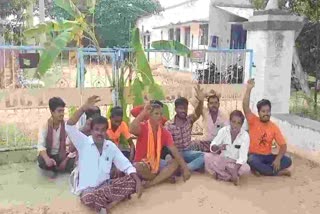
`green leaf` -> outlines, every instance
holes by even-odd
[[[133,31],[132,36],[132,46],[134,50],[136,59],[137,69],[138,72],[141,73],[142,81],[144,85],[150,85],[154,83],[154,80],[152,74],[151,68],[145,55],[145,53],[142,47],[142,45],[140,39],[139,29],[137,28],[136,27]]]
[[[168,119],[169,121],[170,117],[170,114],[168,106],[165,104],[164,103],[163,109],[163,113],[164,117]]]
[[[162,88],[159,84],[155,83],[150,86],[149,87],[149,91],[148,91],[152,99],[157,100],[165,100],[165,96],[164,92]],[[169,119],[169,109],[167,105],[165,104],[164,103],[163,112],[164,116]]]
[[[127,124],[130,120],[127,114],[127,106],[128,106],[126,98],[124,95],[124,91],[126,86],[125,81],[125,67],[121,67],[120,70],[119,87],[119,97],[122,109],[123,109],[123,122],[124,120]]]
[[[149,86],[149,90],[148,92],[150,95],[152,99],[160,100],[164,100],[165,99],[165,95],[163,91],[163,90],[159,84],[155,83]]]
[[[74,116],[75,111],[76,113],[77,107],[75,106],[70,106],[68,110],[69,116],[70,118],[73,114]]]
[[[38,35],[44,33],[48,32],[48,25],[46,23],[42,23],[33,28],[27,29],[29,30],[24,31],[24,36],[29,37],[33,37]]]
[[[93,14],[95,12],[96,0],[87,0],[87,2],[86,6],[89,7],[89,11],[88,9],[89,13]]]
[[[59,7],[63,9],[70,15],[75,18],[77,18],[84,17],[84,16],[75,5],[72,1],[73,0],[54,0],[54,3]]]
[[[63,48],[65,48],[68,43],[72,40],[74,33],[70,30],[66,30],[57,36],[51,44],[47,47],[45,49],[42,53],[37,70],[37,74],[44,75],[48,69],[52,66],[55,60],[61,52]]]
[[[134,106],[136,106],[144,104],[144,100],[143,98],[142,91],[144,90],[144,86],[141,81],[137,78],[136,78],[133,83],[131,89],[131,93],[134,97],[133,107]]]
[[[79,26],[79,23],[75,21],[63,20],[63,21],[56,22],[58,21],[48,21],[44,23],[38,24],[36,27],[28,29],[29,30],[24,31],[24,35],[27,37],[34,37],[44,33],[48,33],[54,31],[64,31],[64,30],[72,28],[76,26]]]
[[[159,40],[161,41],[156,41],[152,42],[152,47],[157,50],[163,51],[167,51],[173,53],[177,55],[185,56],[189,57],[191,53],[190,49],[186,46],[177,41]]]
[[[106,114],[106,118],[109,119],[111,115],[111,111],[114,106],[113,105],[112,103],[110,106],[109,104]]]
[[[119,144],[122,145],[122,148],[129,148],[128,143],[129,145],[128,141],[123,134],[120,134],[119,140]]]

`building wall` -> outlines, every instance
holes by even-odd
[[[182,24],[189,21],[209,21],[208,38],[208,43],[210,46],[211,40],[211,36],[215,35],[219,37],[219,48],[230,48],[231,26],[231,22],[243,22],[247,20],[231,14],[212,5],[217,4],[226,6],[230,6],[249,7],[250,5],[249,0],[235,0],[227,2],[223,0],[195,0],[177,7],[172,7],[172,5],[166,10],[157,15],[150,16],[139,19],[136,26],[140,29],[141,33],[148,31],[151,32],[150,42],[156,41],[161,39],[168,40],[168,33],[170,28],[181,28],[181,35],[180,42],[184,44],[184,28],[190,25],[191,31],[191,42],[190,49],[207,49],[208,46],[199,45],[199,40],[200,24],[195,22],[191,24]],[[190,64],[188,69],[183,68],[185,59],[180,57],[179,67],[175,65],[175,57],[172,57],[172,59],[164,63],[166,66],[183,70],[191,70],[192,64]],[[163,61],[163,54],[155,54],[153,53],[148,55],[151,62],[156,64]],[[180,1],[174,4],[182,3]],[[160,36],[162,31],[162,37]],[[178,23],[181,23],[179,26]]]
[[[288,114],[286,115],[275,115],[272,120],[278,125],[286,139],[288,144],[288,151],[297,154],[313,161],[320,162],[320,146],[319,142],[320,136],[320,122],[310,120],[310,119],[298,117],[298,116]]]
[[[209,39],[211,35],[212,36],[218,36],[219,38],[219,48],[229,48],[230,46],[231,30],[231,23],[229,22],[236,22],[241,23],[247,21],[246,19],[233,15],[223,10],[212,5],[210,6],[209,23]],[[225,24],[220,24],[223,23]]]

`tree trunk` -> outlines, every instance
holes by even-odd
[[[308,76],[303,70],[298,54],[297,48],[295,47],[294,46],[293,59],[293,63],[292,61],[295,71],[296,75],[298,79],[302,89],[309,97],[311,94],[308,83]]]

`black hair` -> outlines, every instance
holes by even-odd
[[[53,97],[49,99],[49,108],[51,112],[55,111],[58,107],[63,107],[63,109],[66,105],[64,101],[59,97]]]
[[[122,117],[123,117],[123,109],[121,107],[117,106],[115,108],[114,106],[111,110],[111,114],[110,117],[112,118],[117,116]]]
[[[245,116],[244,115],[241,111],[237,110],[235,110],[231,112],[230,116],[229,120],[230,119],[231,122],[232,117],[236,116],[241,118],[242,125],[244,122]]]
[[[106,118],[102,116],[95,116],[97,117],[92,118],[91,127],[92,130],[94,126],[94,125],[101,124],[106,125],[106,129],[108,129],[108,122]]]
[[[96,107],[96,109],[90,109],[85,112],[86,118],[87,120],[94,117],[99,116],[101,116],[101,111],[99,107]]]
[[[220,98],[216,95],[210,95],[207,99],[207,101],[208,103],[210,99],[217,99],[218,101],[219,102],[220,102]]]
[[[260,100],[257,104],[257,108],[259,113],[261,109],[263,106],[269,106],[271,110],[271,102],[270,101],[266,99],[264,99]]]
[[[151,106],[156,106],[157,105],[163,108],[164,105],[161,101],[157,100],[151,100],[150,102]]]
[[[180,97],[176,99],[175,102],[175,107],[181,106],[184,105],[188,105],[189,103],[187,99],[183,97]]]

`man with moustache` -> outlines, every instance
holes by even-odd
[[[38,142],[37,148],[39,153],[38,158],[39,168],[52,171],[56,174],[58,172],[71,172],[74,166],[75,158],[67,155],[66,148],[66,139],[67,137],[65,129],[64,114],[64,110],[66,105],[64,101],[59,97],[54,97],[49,100],[49,107],[51,114],[51,116],[45,124],[39,131]]]
[[[251,111],[249,107],[250,96],[251,92],[255,85],[254,79],[250,79],[248,82],[246,92],[243,101],[243,109],[248,122],[249,128],[250,142],[248,163],[253,171],[256,175],[275,176],[290,176],[291,172],[287,168],[291,167],[292,161],[289,157],[285,156],[287,149],[286,141],[277,125],[270,121],[271,111],[271,101],[264,99],[260,100],[257,104],[258,116],[254,115]],[[279,153],[276,155],[272,154],[272,144],[274,140],[280,147]]]
[[[210,152],[210,145],[213,140],[217,135],[217,134],[221,128],[228,125],[228,119],[220,110],[220,97],[216,92],[212,90],[207,99],[207,108],[204,108],[203,111],[202,115],[203,119],[203,136],[200,138],[192,142],[189,148],[190,150],[206,152]]]
[[[137,193],[139,198],[142,193],[142,187],[141,182],[136,172],[136,170],[130,162],[122,153],[114,143],[106,139],[106,133],[108,126],[108,122],[106,118],[101,116],[97,116],[92,118],[90,126],[90,136],[86,135],[77,129],[75,126],[82,114],[90,109],[94,108],[95,104],[100,101],[99,96],[93,96],[88,99],[84,105],[80,107],[70,119],[66,122],[66,131],[68,135],[78,152],[79,158],[79,181],[76,185],[76,194],[80,195],[81,202],[85,205],[101,213],[107,213],[113,206],[130,197],[131,194]],[[126,176],[116,179],[111,179],[111,169],[113,163],[118,169],[126,174]]]
[[[189,149],[191,142],[192,127],[195,121],[199,119],[199,118],[202,113],[203,105],[203,101],[205,96],[199,85],[195,88],[196,94],[196,99],[198,100],[198,104],[193,114],[188,115],[188,103],[189,105],[187,98],[181,97],[175,100],[175,110],[176,114],[173,120],[168,121],[165,125],[165,127],[171,134],[173,138],[175,146],[176,146],[187,164],[189,171],[201,170],[204,166],[204,154],[199,151],[193,151]]]

